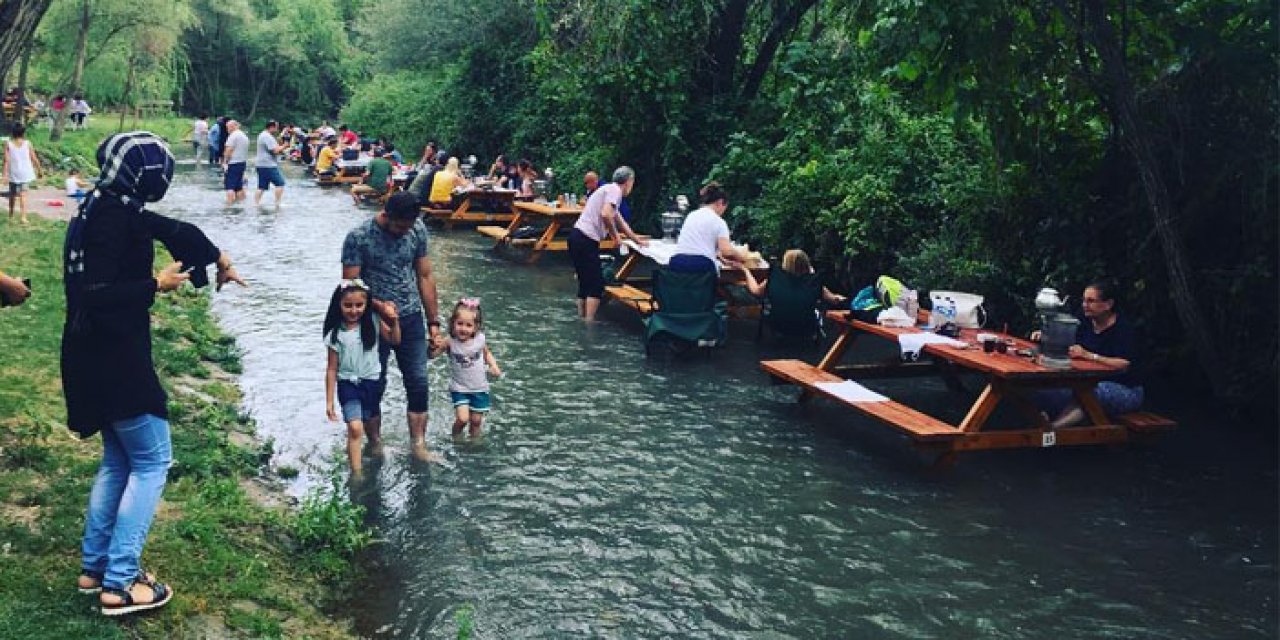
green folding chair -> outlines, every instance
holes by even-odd
[[[767,282],[763,311],[758,325],[757,340],[761,338],[766,326],[777,336],[812,338],[816,341],[822,338],[822,326],[819,308],[822,302],[822,284],[817,274],[795,275],[774,264],[770,270]]]
[[[676,272],[660,268],[653,275],[653,289],[657,310],[645,320],[645,352],[649,355],[655,342],[664,342],[677,351],[695,347],[715,347],[723,345],[727,339],[727,306],[716,298],[717,275],[714,271],[696,272]]]

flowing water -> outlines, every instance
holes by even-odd
[[[355,492],[380,542],[366,555],[370,580],[350,587],[349,611],[363,636],[386,638],[453,638],[459,614],[474,619],[476,637],[1055,638],[1261,638],[1275,635],[1277,590],[1277,478],[1274,440],[1195,412],[1178,413],[1185,427],[1152,447],[1000,452],[970,455],[949,471],[934,472],[888,431],[824,401],[801,407],[789,387],[771,386],[755,365],[763,356],[818,358],[813,346],[757,346],[752,323],[734,323],[730,348],[688,363],[645,359],[636,321],[617,308],[592,327],[574,318],[572,269],[557,255],[530,267],[491,253],[488,241],[470,230],[432,233],[430,251],[444,308],[463,294],[482,297],[487,335],[507,376],[494,383],[495,408],[481,443],[452,442],[443,362],[431,364],[430,446],[447,454],[446,464],[428,467],[409,462],[401,389],[394,377],[385,403],[387,452],[368,485]],[[198,224],[233,256],[252,288],[216,296],[215,312],[243,349],[245,405],[277,448],[276,464],[304,470],[291,488],[296,494],[325,479],[345,431],[324,418],[321,318],[338,274],[344,233],[373,212],[353,207],[344,190],[318,188],[292,173],[284,208],[224,207],[213,173],[186,165],[161,210]],[[953,418],[970,403],[931,381],[896,381],[876,387]]]

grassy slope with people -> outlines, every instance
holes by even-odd
[[[57,638],[181,637],[209,633],[213,636],[334,638],[351,636],[347,623],[324,616],[322,605],[338,595],[329,588],[351,576],[351,552],[368,542],[355,511],[335,492],[312,495],[299,510],[267,505],[261,478],[272,447],[254,440],[252,420],[238,412],[239,391],[231,374],[240,369],[234,341],[220,332],[209,313],[207,292],[186,289],[159,297],[153,310],[155,359],[169,392],[175,463],[143,557],[146,567],[176,588],[175,600],[159,612],[114,623],[100,617],[94,596],[79,595],[75,589],[85,503],[101,452],[98,438],[80,441],[66,429],[59,371],[59,341],[65,306],[59,276],[64,223],[35,220],[29,228],[9,223],[0,235],[0,254],[5,272],[30,277],[34,294],[25,305],[0,311],[0,463],[0,637]]]
[[[89,181],[97,174],[97,166],[94,158],[98,145],[107,137],[117,132],[120,122],[118,113],[94,114],[88,121],[85,130],[72,130],[68,124],[60,141],[56,143],[49,142],[51,130],[29,124],[27,136],[36,149],[45,171],[40,183],[61,188],[70,168],[77,167],[82,171],[82,178]],[[170,116],[145,118],[136,121],[130,117],[125,120],[125,131],[140,130],[152,131],[168,141],[171,146],[186,144],[189,140],[191,120]]]

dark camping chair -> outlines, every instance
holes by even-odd
[[[774,264],[768,277],[763,310],[758,327],[757,340],[762,336],[766,324],[774,334],[779,336],[811,338],[818,342],[822,336],[821,316],[818,311],[822,298],[822,284],[817,274],[795,275]]]
[[[675,272],[665,269],[657,269],[653,275],[653,289],[657,310],[645,320],[645,344],[647,355],[656,340],[665,341],[673,350],[680,351],[694,347],[713,347],[723,345],[727,339],[727,310],[725,304],[716,299],[717,273],[713,271],[697,272]]]

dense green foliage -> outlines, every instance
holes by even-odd
[[[915,286],[973,289],[986,294],[996,318],[1022,329],[1032,323],[1030,298],[1045,283],[1074,291],[1101,274],[1117,279],[1163,370],[1186,374],[1198,365],[1219,397],[1240,405],[1264,399],[1275,384],[1277,342],[1275,333],[1277,248],[1275,28],[1267,2],[1196,0],[1172,4],[1152,0],[1016,3],[999,0],[830,2],[726,0],[583,3],[565,0],[481,1],[459,7],[427,0],[384,0],[361,21],[358,41],[376,55],[374,79],[356,90],[343,113],[353,124],[417,147],[431,137],[487,159],[501,151],[556,167],[562,179],[627,163],[639,169],[638,201],[644,227],[674,193],[690,193],[709,176],[730,186],[735,234],[777,253],[793,245],[811,250],[837,286],[856,288],[884,271],[902,276]],[[386,12],[415,18],[385,21]]]
[[[27,95],[44,98],[76,92],[73,76],[82,11],[87,6],[90,17],[85,47],[85,70],[79,89],[95,108],[135,105],[142,101],[169,100],[181,111],[226,114],[246,120],[326,115],[334,112],[344,97],[346,77],[360,67],[361,56],[349,46],[346,26],[350,21],[351,8],[339,0],[234,0],[214,3],[208,0],[55,0],[41,23],[32,45]],[[16,72],[7,79],[10,86],[16,85]]]
[[[1262,0],[1079,0],[923,2],[919,0],[621,0],[609,3],[574,0],[375,0],[359,5],[341,0],[237,0],[228,5],[186,0],[164,11],[192,18],[168,64],[152,63],[147,87],[179,93],[188,108],[247,115],[327,114],[343,100],[342,117],[359,130],[388,137],[411,158],[430,140],[487,162],[499,153],[556,168],[561,190],[573,189],[581,172],[631,164],[640,174],[633,202],[645,230],[675,193],[690,193],[711,176],[730,186],[734,234],[775,254],[794,245],[810,250],[834,286],[851,290],[888,271],[917,286],[975,289],[987,295],[997,321],[1028,329],[1032,294],[1045,283],[1074,292],[1100,274],[1116,278],[1162,369],[1206,381],[1217,396],[1238,406],[1265,399],[1277,380],[1277,142],[1276,30],[1272,5]],[[67,35],[54,35],[82,0],[58,0],[41,32],[34,78],[50,78]],[[85,83],[112,82],[129,50],[122,35],[106,45],[109,15],[90,34],[112,73],[87,71]]]

